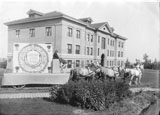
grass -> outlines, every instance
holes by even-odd
[[[52,102],[46,99],[36,98],[32,99],[6,99],[0,100],[0,115],[73,115],[73,110],[78,109],[71,106],[67,105],[63,105]]]
[[[160,74],[158,70],[144,70],[142,78],[141,82],[142,80],[142,84],[146,85],[144,86],[149,86],[155,88],[159,88],[160,84],[159,85],[160,81],[160,77],[159,79]]]

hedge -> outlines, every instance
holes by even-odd
[[[116,102],[122,101],[123,99],[131,96],[131,92],[129,89],[129,85],[121,81],[112,81],[114,82],[104,81],[105,82],[97,81],[90,82],[84,81],[81,81],[77,82],[70,82],[66,84],[63,85],[59,88],[58,89],[54,87],[50,89],[51,99],[57,102],[62,103],[69,104],[75,106],[79,106],[83,108],[91,109],[96,110],[103,110],[107,108],[112,104]]]

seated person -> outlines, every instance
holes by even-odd
[[[58,50],[55,50],[55,53],[53,55],[53,59],[59,59],[59,57],[57,53],[58,53]]]

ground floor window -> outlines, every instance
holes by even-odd
[[[67,68],[71,68],[72,66],[72,60],[68,60],[67,63]]]
[[[118,61],[118,66],[120,66],[120,61]]]
[[[80,65],[80,60],[76,60],[76,67],[79,67]]]
[[[123,61],[121,61],[121,66],[123,66]]]

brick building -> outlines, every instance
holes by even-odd
[[[20,43],[41,43],[52,44],[53,48],[53,52],[58,49],[59,56],[67,60],[67,68],[71,68],[71,62],[75,62],[77,66],[83,66],[88,63],[95,59],[99,61],[103,66],[113,66],[122,65],[124,62],[125,50],[124,52],[126,38],[114,33],[114,29],[107,22],[97,23],[93,23],[93,20],[89,17],[87,18],[77,19],[56,11],[47,13],[43,13],[33,10],[29,10],[27,13],[29,17],[22,19],[9,22],[5,23],[8,27],[8,58],[11,60],[10,63],[12,66],[13,47],[13,43],[17,42]]]

